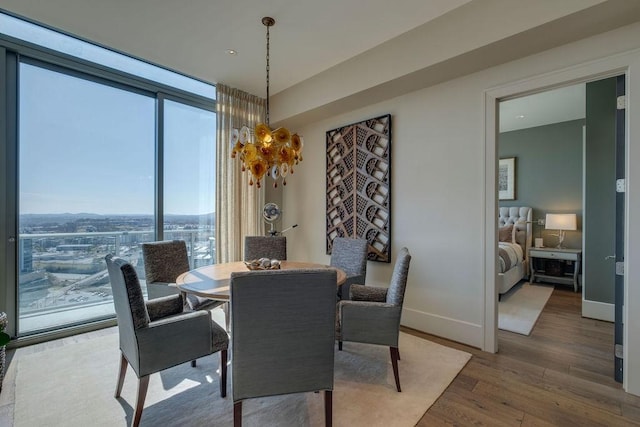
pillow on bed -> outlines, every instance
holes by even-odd
[[[514,226],[515,225],[511,224],[510,225],[499,227],[498,232],[499,242],[512,242],[514,241],[513,236]]]

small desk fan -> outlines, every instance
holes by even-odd
[[[272,236],[276,236],[285,232],[298,226],[296,224],[280,232],[275,229],[274,224],[281,216],[282,212],[277,204],[272,202],[269,202],[264,205],[262,214],[264,219],[270,226],[269,235]]]

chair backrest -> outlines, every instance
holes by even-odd
[[[175,240],[171,241],[163,241],[142,243],[142,251],[145,269],[145,274],[147,283],[174,283],[177,277],[190,269],[186,243],[181,240]]]
[[[403,247],[400,251],[396,260],[389,287],[386,301],[387,303],[402,307],[403,303],[411,256],[407,248]]]
[[[265,257],[266,258],[281,260],[287,260],[286,245],[286,236],[245,236],[244,255],[244,260],[248,261]]]
[[[232,386],[234,402],[248,398],[302,392],[333,389],[335,320],[336,304],[336,271],[331,269],[312,269],[304,270],[255,271],[232,273],[230,285],[231,322],[233,355],[232,362]]]
[[[132,366],[137,372],[138,366],[138,349],[135,331],[148,326],[150,320],[137,274],[133,266],[124,259],[108,254],[105,259],[107,265],[119,331],[120,347]]]
[[[368,241],[365,239],[360,239],[337,237],[333,239],[330,265],[344,270],[348,276],[360,275],[365,276],[366,274],[368,247]]]

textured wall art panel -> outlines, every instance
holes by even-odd
[[[326,160],[326,206],[327,254],[331,254],[333,238],[339,237],[364,238],[369,242],[368,260],[390,262],[391,252],[390,226],[391,222],[390,175],[391,115],[383,115],[326,132],[327,155]]]

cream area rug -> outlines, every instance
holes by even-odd
[[[33,354],[16,357],[17,366],[14,423],[16,427],[55,426],[130,426],[135,404],[137,379],[129,367],[120,400],[113,397],[115,388],[119,358],[118,337],[115,333]],[[396,391],[387,347],[344,342],[343,351],[336,351],[333,399],[333,423],[337,426],[414,426],[470,359],[470,354],[443,346],[401,332],[399,369],[402,393]],[[152,375],[141,421],[142,426],[233,426],[233,403],[229,378],[227,398],[220,398],[217,371],[218,353],[198,360],[196,369],[188,363]],[[243,422],[245,426],[324,426],[323,393],[304,393],[243,401]]]
[[[499,303],[499,308],[498,325],[499,329],[505,330],[525,335],[529,335],[542,311],[553,291],[554,287],[550,285],[534,284],[524,283],[515,286],[512,290],[503,295]]]

